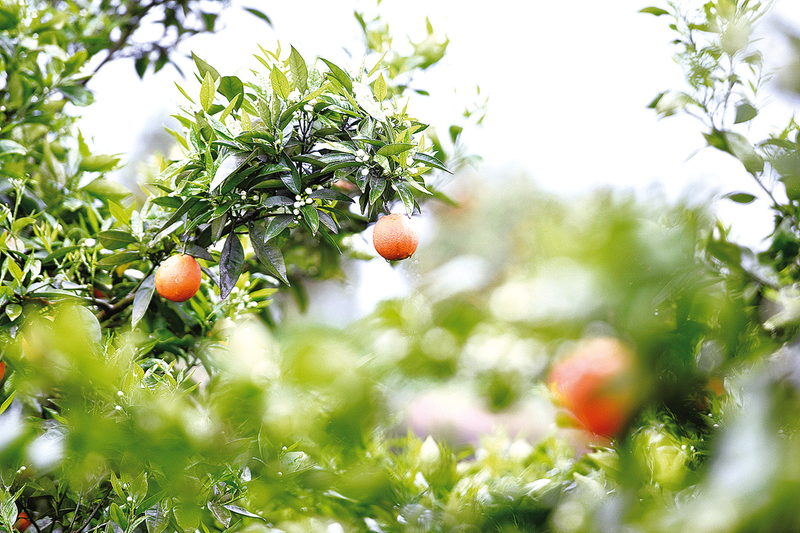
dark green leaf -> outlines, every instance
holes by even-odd
[[[303,205],[300,209],[304,219],[311,231],[312,235],[316,235],[317,231],[319,227],[319,217],[316,208],[312,205]]]
[[[452,173],[440,160],[433,156],[429,154],[423,153],[416,153],[413,157],[414,160],[422,163],[426,166],[439,169],[452,174]]]
[[[149,57],[146,55],[140,57],[135,60],[135,69],[139,77],[139,78],[143,78],[150,61]]]
[[[320,222],[334,233],[338,233],[338,226],[334,218],[331,214],[326,211],[321,209],[317,209],[317,213]]]
[[[352,85],[352,81],[348,74],[339,67],[331,62],[323,58],[319,58],[328,66],[332,75],[348,92],[352,92],[353,88]]]
[[[322,188],[314,191],[307,197],[314,199],[323,199],[340,201],[347,202],[353,202],[354,200],[350,197],[341,192],[326,188]]]
[[[150,200],[153,204],[170,209],[175,209],[179,208],[182,204],[181,198],[172,196],[164,196],[160,197],[157,197]]]
[[[258,9],[252,8],[246,7],[248,8],[244,8],[246,11],[259,18],[266,22],[267,24],[272,25],[271,21],[267,15]]]
[[[233,228],[232,228],[223,246],[220,259],[220,298],[224,300],[230,293],[238,280],[242,270],[244,262],[244,251],[241,242]]]
[[[294,220],[294,216],[289,214],[278,215],[271,217],[262,238],[263,242],[268,242],[279,234],[290,225]]]
[[[190,197],[182,204],[164,225],[159,230],[152,240],[151,243],[157,242],[163,232],[183,217],[188,211],[199,203],[199,199],[195,197]]]
[[[238,110],[241,106],[244,96],[244,87],[242,82],[237,76],[223,76],[220,80],[219,86],[217,90],[221,94],[231,103],[238,95],[240,98],[234,106],[233,109]]]
[[[144,316],[152,299],[155,288],[155,274],[152,274],[145,278],[135,293],[132,308],[131,327],[135,328],[138,323]]]
[[[748,204],[754,201],[757,198],[753,195],[748,193],[739,192],[735,193],[728,193],[722,197],[741,204]]]
[[[282,253],[278,247],[269,245],[264,239],[265,233],[265,229],[263,221],[250,224],[249,228],[252,246],[256,255],[259,260],[271,273],[288,286],[290,284],[287,278],[287,273],[284,259]]]
[[[299,194],[302,186],[302,182],[297,168],[292,160],[288,157],[284,155],[282,159],[283,164],[290,169],[290,173],[282,175],[281,179],[288,189],[295,194]]]
[[[219,72],[206,62],[193,53],[192,52],[192,56],[197,67],[200,75],[201,79],[205,78],[207,73],[211,74],[213,80],[220,78]]]

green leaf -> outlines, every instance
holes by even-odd
[[[21,230],[30,226],[37,220],[33,217],[22,217],[15,220],[12,225],[11,232],[14,235],[18,235]]]
[[[151,246],[157,242],[163,232],[178,221],[193,207],[199,203],[199,199],[195,197],[190,197],[184,202],[158,231],[151,241]]]
[[[223,246],[220,258],[220,299],[226,299],[236,284],[241,273],[244,263],[244,251],[241,242],[236,234],[234,228],[232,228]]]
[[[130,232],[119,230],[105,230],[107,231],[102,231],[97,234],[97,238],[104,247],[111,250],[124,248],[129,244],[138,243],[137,239]]]
[[[758,113],[757,109],[751,105],[747,103],[743,103],[736,107],[736,116],[734,122],[736,124],[746,122],[756,117]]]
[[[235,76],[223,76],[220,80],[219,86],[217,90],[221,94],[230,102],[233,102],[237,97],[241,99],[234,106],[234,111],[239,109],[244,98],[244,86],[241,80]]]
[[[223,111],[219,118],[220,123],[224,123],[226,118],[237,108],[237,104],[239,104],[240,99],[240,95],[236,94]]]
[[[8,139],[2,139],[0,142],[0,157],[11,154],[15,154],[22,155],[26,154],[26,149],[20,144],[15,141]]]
[[[740,134],[732,132],[724,132],[724,135],[728,149],[727,151],[741,161],[747,171],[754,175],[763,171],[764,167],[764,160],[756,153],[754,148],[747,138]]]
[[[16,320],[22,313],[23,309],[21,305],[14,303],[9,303],[5,309],[5,313],[12,322]],[[8,265],[11,266],[12,264],[16,267],[14,270],[10,269],[17,282],[21,284],[22,273],[18,266],[13,261]],[[19,275],[19,278],[16,276]]]
[[[157,197],[150,200],[153,204],[170,209],[177,209],[182,205],[183,201],[179,197],[171,196],[164,196],[160,197]]]
[[[235,153],[227,155],[218,166],[209,186],[209,191],[213,192],[232,174],[241,168],[250,159],[251,155],[250,154]]]
[[[263,221],[249,224],[249,229],[251,241],[254,251],[258,259],[271,273],[288,286],[290,286],[287,276],[287,272],[283,255],[278,247],[269,245],[264,239],[265,231]]]
[[[430,154],[417,152],[419,153],[414,154],[413,158],[415,161],[423,163],[426,166],[439,169],[451,174],[453,173],[438,159]]]
[[[270,74],[270,81],[275,92],[281,99],[286,100],[291,92],[291,84],[283,72],[275,66]]]
[[[103,178],[100,178],[95,180],[83,187],[83,191],[101,199],[118,202],[133,195],[125,186],[117,182]]]
[[[305,205],[300,208],[303,217],[306,223],[311,230],[312,236],[316,234],[319,227],[319,217],[316,208],[312,205]]]
[[[737,203],[744,204],[748,204],[752,202],[756,199],[756,196],[749,193],[738,192],[736,193],[730,193],[723,196],[725,198]]]
[[[261,19],[267,23],[267,24],[272,25],[271,21],[267,15],[261,11],[254,8],[246,7],[245,10],[251,14]]]
[[[143,318],[150,304],[155,288],[155,274],[152,274],[145,278],[135,293],[132,308],[131,327],[135,328],[140,320]]]
[[[225,528],[228,528],[232,519],[230,511],[227,509],[217,501],[207,501],[207,506],[216,520],[220,522]]]
[[[670,13],[669,12],[661,8],[653,7],[647,7],[642,9],[638,12],[643,13],[650,14],[656,16],[668,15]]]
[[[84,107],[90,105],[94,102],[94,97],[92,92],[81,85],[68,85],[57,88],[72,104],[80,107]]]
[[[295,48],[291,45],[291,51],[288,60],[287,60],[294,85],[301,93],[305,93],[307,86],[308,72],[306,62]]]
[[[377,154],[385,156],[396,155],[407,151],[415,147],[417,145],[405,143],[397,143],[395,144],[389,144],[382,147],[377,151]]]
[[[213,103],[215,91],[216,92],[214,80],[211,73],[207,72],[202,83],[199,97],[200,105],[204,111],[208,112]]]
[[[376,203],[385,190],[386,186],[386,179],[379,177],[371,176],[370,181],[369,204],[372,205]]]
[[[15,397],[16,391],[13,391],[5,400],[0,407],[0,415],[6,411],[13,401]],[[20,312],[21,310],[21,305],[20,307]]]
[[[320,222],[334,233],[338,233],[338,226],[335,219],[331,214],[326,211],[321,209],[317,209],[317,213]]]
[[[323,58],[320,58],[328,67],[333,78],[339,82],[348,92],[352,92],[353,88],[352,81],[348,74],[343,70],[339,67],[333,63]]]
[[[415,202],[414,198],[413,193],[405,183],[401,182],[392,182],[392,186],[398,194],[403,202],[405,208],[408,215],[413,214],[415,206]]]
[[[268,242],[279,234],[285,229],[291,225],[294,220],[294,216],[289,214],[277,215],[271,218],[262,237],[264,242]]]
[[[314,199],[323,199],[341,201],[350,203],[354,201],[352,198],[341,192],[326,188],[322,188],[314,191],[307,197]]]
[[[106,256],[95,263],[100,266],[116,266],[126,264],[141,259],[139,252],[135,251],[126,251]]]
[[[115,169],[120,161],[119,157],[108,155],[90,155],[82,159],[79,165],[79,170],[87,172],[108,172]]]
[[[109,508],[109,516],[123,531],[127,529],[128,524],[125,515],[119,506],[114,502],[112,502]]]
[[[302,184],[298,169],[293,162],[288,156],[284,155],[281,160],[290,170],[289,174],[282,174],[281,179],[288,189],[295,194],[299,194]]]
[[[147,529],[148,533],[163,533],[169,525],[170,519],[170,511],[171,509],[167,500],[163,500],[145,511]]]
[[[214,80],[219,79],[220,75],[217,70],[193,53],[192,52],[192,56],[200,74],[201,78],[205,78],[206,74],[210,74]]]
[[[247,516],[247,517],[260,519],[266,521],[264,518],[245,509],[239,506],[233,505],[224,505],[225,508],[232,512],[243,516]]]
[[[385,100],[387,93],[387,87],[386,82],[382,73],[381,73],[374,83],[374,92],[375,96],[379,102]]]

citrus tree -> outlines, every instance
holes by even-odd
[[[118,158],[94,153],[77,128],[74,104],[92,104],[85,79],[116,55],[134,54],[140,75],[169,62],[169,42],[136,43],[136,28],[149,14],[181,36],[214,28],[209,2],[8,2],[2,3],[3,127],[0,131],[0,347],[0,531],[144,533],[234,531],[755,531],[796,529],[797,461],[797,272],[796,123],[757,143],[748,139],[747,123],[759,119],[762,71],[750,32],[769,6],[747,1],[714,0],[700,4],[675,1],[641,10],[670,25],[688,86],[660,94],[651,105],[659,115],[688,113],[699,118],[709,145],[739,161],[776,213],[776,229],[760,252],[736,244],[706,208],[647,204],[616,194],[591,194],[573,204],[543,194],[525,181],[491,189],[467,182],[462,204],[453,205],[437,187],[437,177],[460,164],[460,126],[450,127],[451,152],[413,111],[413,74],[440,61],[448,43],[432,31],[405,56],[392,51],[389,27],[358,12],[366,43],[366,59],[354,68],[304,56],[295,48],[260,49],[252,76],[233,75],[194,56],[194,71],[181,87],[177,158],[159,163],[140,203],[108,177]],[[376,252],[394,262],[416,253],[421,282],[410,297],[381,303],[371,315],[340,328],[282,319],[271,299],[282,290],[305,302],[304,281],[340,277],[342,258],[363,258],[352,242],[374,222]],[[423,207],[434,215],[431,245],[417,251],[418,236],[405,222]],[[727,200],[746,204],[757,199],[750,192],[733,192]]]

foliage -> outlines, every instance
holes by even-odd
[[[195,56],[197,90],[179,88],[188,102],[179,111],[181,157],[163,163],[141,206],[105,176],[118,158],[91,153],[65,100],[90,104],[85,82],[90,55],[139,50],[133,44],[89,51],[90,35],[58,45],[77,28],[87,28],[120,10],[119,28],[138,26],[120,4],[92,3],[85,19],[69,10],[78,3],[59,3],[63,16],[46,4],[2,3],[5,82],[0,203],[0,339],[6,371],[0,382],[0,531],[11,531],[20,511],[32,518],[31,530],[120,533],[212,531],[753,531],[797,529],[798,349],[798,200],[795,196],[796,122],[762,142],[748,141],[746,124],[757,119],[763,76],[748,33],[767,7],[751,1],[715,0],[700,5],[672,2],[642,10],[671,23],[688,88],[662,93],[651,105],[663,116],[686,112],[701,119],[709,146],[739,160],[773,205],[777,226],[764,250],[754,251],[728,240],[727,232],[706,210],[599,193],[569,204],[512,179],[497,188],[465,183],[462,204],[423,203],[445,195],[432,184],[445,170],[446,151],[404,99],[414,73],[441,60],[448,43],[433,33],[407,57],[392,52],[389,28],[358,13],[371,57],[351,71],[324,59],[307,62],[295,48],[259,51],[260,70],[248,78],[224,73]],[[342,256],[359,257],[352,240],[382,213],[396,208],[415,214],[423,205],[434,214],[432,238],[417,256],[420,282],[410,297],[383,303],[372,314],[341,329],[276,318],[269,307],[276,290],[291,291],[302,303],[305,279],[339,277]],[[544,382],[555,361],[597,336],[616,338],[631,348],[639,373],[634,411],[613,440],[566,426]],[[184,252],[199,258],[205,277],[198,294],[183,304],[154,296],[154,271],[167,256]],[[53,42],[26,34],[36,21],[57,20]],[[756,201],[751,193],[735,192],[727,198],[740,204]],[[200,10],[207,4],[161,2],[161,6]]]

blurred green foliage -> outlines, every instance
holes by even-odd
[[[302,298],[303,276],[329,278],[338,272],[339,250],[390,202],[415,210],[429,185],[415,163],[442,171],[444,148],[420,146],[421,122],[373,106],[405,93],[405,77],[440,60],[448,42],[432,33],[408,58],[391,53],[389,27],[358,14],[369,51],[387,56],[374,69],[349,72],[327,62],[308,64],[296,50],[259,55],[268,74],[251,82],[223,74],[196,57],[200,93],[182,113],[184,158],[164,165],[148,202],[138,207],[105,176],[117,158],[94,155],[59,102],[86,73],[61,64],[52,43],[22,37],[31,23],[62,19],[46,4],[3,2],[0,12],[5,78],[0,190],[0,340],[5,373],[0,379],[0,530],[10,532],[21,511],[32,518],[35,533],[103,531],[107,533],[414,531],[793,531],[800,527],[797,422],[800,418],[797,271],[800,233],[793,187],[796,123],[761,143],[748,141],[744,124],[758,118],[760,70],[749,34],[766,7],[749,1],[717,0],[697,5],[673,2],[642,10],[671,23],[688,88],[662,94],[652,105],[662,116],[684,112],[700,116],[709,146],[737,158],[774,205],[776,229],[760,252],[738,245],[706,209],[600,192],[568,201],[545,195],[525,180],[508,180],[499,188],[463,176],[453,195],[458,204],[425,204],[433,214],[428,242],[408,268],[415,283],[411,296],[381,303],[373,313],[342,328],[274,318],[268,306],[281,278]],[[640,373],[634,412],[623,431],[610,440],[584,433],[553,405],[546,381],[550,367],[585,338],[617,337],[635,350]],[[182,305],[154,298],[151,272],[163,256],[182,249],[199,256],[207,277],[198,295]],[[88,20],[58,23],[58,31],[85,25],[103,15],[87,11]],[[77,40],[68,51],[88,60],[88,45]],[[734,191],[729,201],[751,203],[756,195]],[[288,223],[254,228],[262,215]],[[786,189],[783,203],[769,186]],[[295,207],[295,193],[312,201]]]

